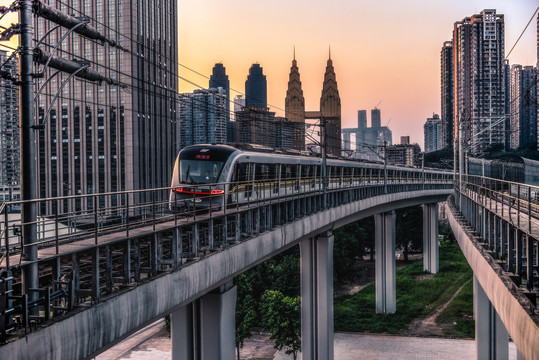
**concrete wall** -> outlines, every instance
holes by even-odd
[[[128,291],[118,294],[95,305],[52,323],[48,326],[23,338],[1,347],[0,351],[14,359],[77,359],[90,358],[121,340],[138,329],[190,302],[259,263],[291,247],[301,241],[320,233],[377,213],[414,205],[437,202],[446,200],[452,189],[426,190],[384,195],[355,202],[314,214],[224,249],[183,267],[171,273],[161,275]]]
[[[505,326],[510,336],[525,359],[537,359],[539,352],[539,316],[533,314],[533,309],[528,299],[518,291],[516,286],[501,268],[476,240],[467,234],[456,219],[454,213],[450,210],[447,214],[451,227],[462,250],[477,279]]]

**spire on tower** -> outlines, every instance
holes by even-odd
[[[295,44],[293,47],[293,60],[297,60],[295,58]]]
[[[331,60],[331,47],[329,44],[329,60]]]

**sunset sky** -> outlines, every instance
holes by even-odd
[[[506,54],[510,50],[539,4],[538,0],[499,0],[495,1],[469,0],[367,0],[281,0],[263,1],[241,0],[224,1],[206,0],[179,0],[179,62],[208,76],[215,62],[222,62],[226,68],[233,89],[244,92],[244,84],[250,65],[256,61],[263,67],[268,83],[268,102],[279,115],[283,115],[284,102],[294,45],[308,110],[318,110],[329,45],[341,97],[343,127],[357,127],[357,109],[367,109],[370,125],[370,110],[381,101],[382,125],[390,124],[394,143],[399,143],[401,135],[408,135],[423,148],[423,124],[432,113],[440,113],[440,52],[443,42],[451,39],[454,22],[488,8],[493,8],[505,16],[506,33],[505,40]],[[536,65],[536,20],[534,19],[511,55],[510,64]],[[208,86],[208,80],[180,66],[180,75],[202,86]],[[180,92],[191,91],[196,87],[180,80]]]
[[[423,124],[428,116],[440,112],[440,50],[443,42],[451,39],[453,23],[487,8],[493,8],[505,16],[505,48],[508,53],[539,4],[537,0],[345,0],[280,0],[264,1],[242,0],[221,1],[215,0],[178,0],[179,63],[208,76],[215,62],[222,62],[226,68],[232,88],[242,93],[249,67],[256,62],[261,63],[268,80],[268,102],[272,111],[284,116],[284,101],[294,45],[308,110],[318,110],[329,45],[337,78],[342,106],[342,127],[357,127],[357,109],[367,109],[370,124],[370,110],[380,102],[383,126],[388,124],[393,132],[394,143],[399,143],[401,135],[408,135],[423,148]],[[536,20],[534,19],[510,56],[510,64],[536,65]],[[180,76],[202,87],[208,87],[208,79],[184,68],[180,67]],[[180,79],[180,92],[190,92],[197,87]],[[6,18],[1,22],[6,25],[17,20]],[[9,5],[12,1],[0,0],[0,5]]]

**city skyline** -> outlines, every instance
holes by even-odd
[[[184,2],[179,5],[179,34],[180,63],[205,75],[209,75],[214,64],[221,61],[227,69],[231,86],[231,98],[241,92],[251,63],[259,63],[264,69],[268,83],[268,106],[280,116],[284,116],[286,90],[291,62],[295,55],[300,72],[306,108],[315,108],[319,102],[321,91],[321,82],[329,47],[337,76],[342,103],[342,128],[356,127],[357,111],[363,109],[372,110],[381,100],[382,125],[390,124],[395,136],[411,135],[411,143],[423,144],[423,120],[432,114],[441,112],[440,95],[440,49],[445,41],[451,40],[454,23],[465,17],[491,8],[505,16],[505,53],[508,53],[536,9],[536,2],[527,0],[509,3],[502,1],[440,1],[433,4],[424,1],[368,3],[344,2],[335,7],[320,1],[309,2],[309,9],[302,3],[288,3],[277,1],[264,8],[262,17],[258,4],[240,0],[234,6],[204,2]],[[509,58],[511,64],[534,65],[536,61],[536,28],[533,20]],[[180,76],[204,87],[207,80],[184,67],[180,67]],[[191,91],[197,87],[180,79],[180,92]],[[216,29],[217,18],[227,18],[227,26]],[[329,26],[319,26],[324,20]]]
[[[342,128],[356,127],[358,109],[372,110],[381,100],[382,126],[390,122],[395,136],[411,135],[411,142],[423,143],[422,120],[433,113],[441,113],[440,92],[440,49],[445,41],[452,40],[453,23],[489,7],[505,16],[505,54],[509,52],[537,7],[535,0],[521,0],[510,2],[501,0],[468,2],[443,0],[432,4],[426,1],[414,0],[403,3],[392,1],[365,4],[347,1],[333,7],[319,0],[309,2],[308,8],[301,2],[290,4],[281,0],[264,9],[264,16],[254,16],[260,4],[239,0],[233,4],[188,1],[178,4],[179,62],[179,93],[190,92],[201,87],[206,88],[214,63],[223,63],[230,78],[231,98],[245,92],[244,85],[250,65],[257,62],[264,68],[268,81],[268,106],[279,116],[284,116],[286,90],[291,59],[295,56],[302,73],[302,79],[306,108],[318,106],[328,47],[332,46],[332,57],[338,77],[342,101]],[[533,20],[509,58],[509,64],[536,65],[536,26]],[[7,14],[2,20],[3,26],[17,22],[16,14]],[[17,47],[17,35],[4,45]],[[217,20],[227,18],[227,26],[216,26]],[[11,0],[0,0],[0,5],[9,5]],[[319,26],[322,20],[334,26]],[[204,76],[198,75],[186,68],[195,70]]]

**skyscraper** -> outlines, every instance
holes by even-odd
[[[258,107],[267,108],[267,84],[266,77],[263,73],[263,68],[258,64],[253,64],[249,70],[249,74],[245,83],[246,105],[248,107]]]
[[[341,104],[333,64],[330,56],[328,57],[324,80],[320,104],[320,117],[325,120],[326,126],[326,135],[327,143],[326,145],[327,153],[337,156],[341,156]]]
[[[464,127],[463,141],[466,147],[473,153],[483,152],[494,146],[503,146],[505,133],[505,98],[504,67],[504,16],[496,13],[495,9],[485,9],[480,14],[476,14],[454,23],[453,39],[454,113],[454,124],[463,123]]]
[[[285,117],[294,124],[294,128],[293,137],[294,149],[301,151],[305,150],[305,101],[302,90],[299,71],[294,53],[294,57],[290,71],[289,78],[288,87],[285,100]]]
[[[380,109],[379,109],[375,107],[375,108],[371,110],[371,127],[373,128],[377,128],[381,127],[381,113]]]
[[[205,90],[196,90],[192,93],[180,94],[180,148],[187,146],[197,144],[224,144],[227,140],[227,122],[226,117],[227,111],[226,107],[227,103],[226,96],[226,92],[222,87]]]
[[[101,1],[86,1],[64,0],[59,10],[78,16],[87,16],[92,26],[127,50],[100,44],[72,32],[59,48],[58,56],[88,61],[92,69],[125,85],[121,87],[71,79],[59,94],[58,101],[51,107],[53,98],[69,75],[60,73],[49,82],[38,97],[36,115],[45,128],[36,134],[37,146],[38,196],[42,198],[71,195],[92,194],[169,186],[177,149],[176,127],[177,85],[177,0]],[[118,196],[99,197],[99,203],[95,204],[92,197],[58,202],[60,212],[117,206],[122,199]],[[37,18],[34,37],[40,38],[55,25]],[[46,39],[46,43],[56,43],[65,30],[56,29]],[[37,85],[41,86],[55,71],[49,68]],[[56,203],[52,202],[50,208],[41,207],[41,213],[50,212]]]
[[[537,146],[537,100],[535,99],[536,89],[536,78],[537,74],[536,69],[532,66],[522,66],[517,64],[511,66],[510,99],[510,112],[511,116],[510,137],[510,144],[511,148],[516,149],[520,147],[529,147],[535,149]]]
[[[424,125],[424,151],[428,153],[442,149],[442,138],[443,130],[442,121],[438,114],[433,114],[432,118],[428,118]]]
[[[226,69],[221,62],[214,65],[209,81],[209,88],[215,88],[213,89],[221,88],[225,95],[226,99],[226,108],[227,112],[226,117],[227,122],[230,121],[230,85],[228,76],[226,73]]]
[[[358,129],[363,129],[367,127],[367,115],[366,110],[358,110]]]
[[[2,190],[1,201],[8,201],[13,199],[12,195],[15,188],[19,189],[20,181],[20,150],[19,146],[20,142],[19,123],[19,88],[10,81],[0,77],[0,186]],[[18,63],[16,58],[10,60],[6,62],[8,58],[6,51],[0,50],[0,64],[4,64],[2,70],[10,73],[14,78],[18,73]]]
[[[453,147],[453,140],[454,130],[453,125],[454,117],[453,112],[454,108],[453,77],[453,46],[451,41],[445,41],[441,51],[441,110],[442,132],[442,147]]]

